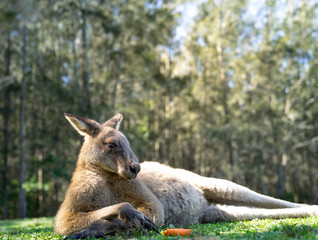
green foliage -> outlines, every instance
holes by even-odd
[[[20,141],[19,114],[22,77],[23,25],[27,28],[26,56],[25,149],[26,166],[24,187],[27,192],[27,217],[53,216],[62,200],[75,165],[81,142],[80,138],[64,119],[63,112],[69,112],[103,121],[120,111],[125,117],[122,127],[140,161],[153,160],[190,170],[206,176],[226,178],[247,186],[259,192],[293,201],[312,203],[316,201],[318,160],[318,112],[317,97],[318,83],[317,4],[313,1],[267,1],[259,4],[258,14],[253,14],[252,1],[202,1],[196,2],[135,0],[131,1],[78,0],[62,1],[28,0],[6,1],[0,2],[0,42],[2,47],[0,51],[0,159],[8,158],[7,180],[0,178],[1,186],[6,185],[0,193],[2,203],[7,192],[8,218],[17,218]],[[181,45],[173,38],[181,20],[178,11],[185,3],[199,10]],[[7,154],[4,148],[5,143],[9,144]],[[9,138],[4,135],[5,129],[9,131]],[[10,99],[9,110],[5,102]],[[5,125],[5,120],[9,115],[9,123]]]
[[[203,224],[188,226],[192,231],[190,238],[195,239],[269,239],[318,239],[318,217],[309,217],[311,218],[276,220],[259,220],[225,223]],[[36,219],[0,221],[0,237],[5,240],[14,239],[63,239],[63,237],[54,234],[52,226],[53,222],[53,218],[39,218]],[[143,236],[141,232],[135,232],[130,234],[129,238],[140,239],[181,239],[178,237],[166,237],[150,231],[147,236]],[[127,234],[123,233],[107,236],[108,239],[127,239]],[[163,232],[164,228],[159,230]]]

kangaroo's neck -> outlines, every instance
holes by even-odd
[[[132,180],[125,179],[119,176],[117,172],[109,170],[110,169],[105,168],[105,166],[101,166],[98,162],[91,159],[91,156],[87,156],[86,154],[80,154],[78,158],[77,165],[75,171],[75,172],[79,173],[83,171],[90,172],[101,177],[106,181],[108,182],[112,182],[118,184],[125,184],[125,182],[129,182]]]
[[[86,172],[90,172],[94,174],[95,175],[99,175],[104,177],[102,178],[114,175],[116,173],[113,173],[104,169],[93,162],[92,161],[88,161],[84,155],[80,155],[77,161],[75,172],[78,173],[85,171]]]
[[[112,172],[108,170],[105,169],[97,164],[88,161],[84,161],[86,160],[82,158],[79,158],[77,164],[75,172],[88,171],[94,173],[94,174],[102,176],[102,177],[107,179],[110,178],[119,178],[118,174],[116,172]]]

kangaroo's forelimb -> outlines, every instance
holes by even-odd
[[[81,213],[70,214],[70,216],[64,218],[64,222],[62,222],[58,225],[55,225],[56,229],[59,229],[59,233],[63,235],[69,235],[77,233],[83,237],[86,233],[88,237],[93,235],[96,237],[102,234],[106,234],[124,229],[125,227],[130,229],[133,228],[139,228],[143,230],[153,230],[158,231],[156,228],[154,223],[142,213],[138,211],[129,203],[124,202],[110,206],[86,213],[80,212]],[[68,227],[65,229],[63,228]]]

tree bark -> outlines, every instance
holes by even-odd
[[[83,67],[82,65],[83,70],[82,75],[83,84],[84,102],[85,109],[83,109],[87,114],[91,114],[91,106],[90,85],[90,81],[89,66],[89,62],[87,50],[87,25],[86,14],[85,10],[86,0],[81,0],[80,3],[81,10],[82,24],[82,59]]]
[[[82,110],[84,109],[84,105],[83,100],[79,91],[80,87],[80,83],[78,71],[79,65],[77,54],[76,43],[75,44],[76,38],[76,30],[74,24],[75,23],[73,21],[71,26],[72,38],[72,46],[73,64],[73,74],[75,95],[77,99],[76,99],[79,103],[79,109]],[[74,18],[74,21],[78,19],[76,19]],[[83,113],[82,111],[81,114]]]
[[[273,117],[271,115],[269,120],[271,125],[271,131],[273,142],[273,150],[274,148],[273,156],[273,160],[275,167],[277,179],[276,181],[276,185],[277,197],[281,198],[282,196],[281,175],[281,161],[279,161],[280,157],[278,156],[280,155],[278,147],[279,145],[278,140],[277,133]]]
[[[223,88],[222,105],[223,103],[224,118],[225,118],[224,122],[226,130],[226,144],[228,152],[228,162],[230,170],[230,180],[234,181],[233,170],[234,165],[233,146],[232,142],[231,129],[229,128],[230,120],[230,112],[228,104],[228,82],[226,78],[226,76],[224,64],[223,48],[220,42],[217,46],[218,58],[219,67],[220,69],[219,78],[221,82]]]
[[[25,105],[26,83],[26,40],[27,30],[25,26],[23,28],[23,38],[22,59],[22,73],[23,71],[22,80],[21,98],[20,113],[20,164],[20,168],[19,195],[19,218],[25,218],[26,216],[26,196],[25,191],[23,187],[23,185],[25,181],[25,162],[24,141],[24,125]]]
[[[317,205],[318,203],[318,188],[317,186],[315,198],[313,202],[313,203]]]
[[[39,186],[38,193],[38,215],[39,217],[43,216],[43,199],[44,201],[43,192],[43,176],[42,159],[42,154],[40,157],[40,166],[37,173],[38,175],[38,182]]]
[[[5,93],[4,94],[4,113],[3,130],[4,140],[3,157],[4,161],[3,166],[3,195],[2,204],[3,202],[2,217],[4,219],[8,219],[8,214],[7,197],[8,199],[7,185],[8,179],[7,181],[8,163],[9,148],[10,138],[10,133],[9,129],[11,102],[11,86],[9,85],[6,89]],[[5,54],[5,76],[10,76],[11,53],[11,40],[10,36],[11,32],[12,31],[8,30],[7,37],[7,44]]]

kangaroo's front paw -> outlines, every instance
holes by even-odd
[[[80,232],[72,235],[68,237],[66,237],[62,240],[71,239],[84,239],[97,238],[101,238],[106,239],[105,235],[101,232],[89,229],[85,229]]]
[[[137,210],[129,204],[127,204],[122,210],[120,216],[121,220],[122,218],[124,222],[129,231],[130,230],[133,228],[141,229],[145,234],[146,232],[146,230],[153,230],[159,233],[158,229],[157,229],[155,224],[148,218],[142,213]]]
[[[115,231],[120,221],[115,221],[111,222],[104,220],[101,219],[94,222],[87,228],[86,228],[83,230],[70,236],[65,238],[66,239],[84,239],[97,238],[101,238],[106,239],[105,234],[107,234]],[[123,225],[123,224],[124,223],[120,224]]]
[[[126,226],[130,229],[134,227],[142,230],[144,234],[146,234],[146,230],[153,230],[159,233],[159,232],[154,223],[142,213],[136,210],[133,214],[127,217],[126,218]]]

